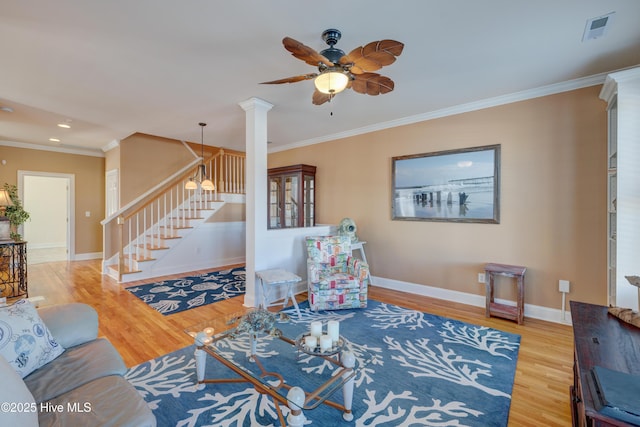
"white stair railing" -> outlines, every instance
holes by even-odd
[[[164,189],[157,189],[145,197],[141,197],[137,203],[115,214],[103,222],[105,243],[104,248],[105,260],[116,255],[117,261],[118,280],[121,281],[124,273],[136,271],[141,261],[152,259],[152,251],[167,248],[166,240],[180,237],[180,230],[190,228],[192,220],[199,218],[203,210],[211,209],[213,202],[217,201],[219,193],[245,193],[245,153],[226,152],[221,148],[218,153],[206,161],[205,165],[212,181],[217,184],[214,191],[203,191],[200,186],[195,190],[185,190],[185,183],[196,174],[198,165],[178,179],[166,185]],[[108,248],[112,248],[113,253],[109,255]],[[111,239],[120,240],[116,244]]]

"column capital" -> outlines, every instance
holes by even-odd
[[[256,97],[253,97],[239,103],[241,108],[246,111],[258,109],[269,111],[274,105],[266,101]]]

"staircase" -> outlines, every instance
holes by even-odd
[[[184,252],[193,249],[184,244],[194,234],[211,233],[203,237],[214,242],[216,229],[207,226],[206,222],[228,202],[244,203],[244,154],[228,153],[222,149],[206,161],[213,182],[217,183],[214,191],[203,191],[198,184],[197,190],[185,190],[185,183],[196,174],[201,160],[184,171],[180,171],[158,186],[103,221],[104,231],[104,246],[103,273],[123,282],[153,278],[156,272],[162,271],[163,275],[183,272],[177,260],[185,257]],[[218,265],[207,265],[207,269]],[[202,240],[203,236],[194,236]],[[194,250],[199,253],[199,247]]]

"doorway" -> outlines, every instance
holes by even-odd
[[[73,233],[74,227],[74,175],[42,172],[19,171],[18,176],[21,192],[20,197],[26,210],[30,215],[30,220],[23,225],[21,230],[24,240],[28,242],[28,264],[47,262],[74,260],[75,254]]]

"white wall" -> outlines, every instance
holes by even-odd
[[[325,225],[306,228],[295,228],[272,230],[267,231],[268,250],[261,254],[264,258],[262,263],[268,268],[281,268],[293,272],[301,277],[306,281],[306,264],[307,254],[304,240],[306,236],[327,235],[331,233],[331,226]]]
[[[150,261],[143,272],[124,275],[123,281],[130,281],[148,279],[161,276],[214,268],[235,264],[245,263],[245,222],[223,222],[211,223],[201,222],[196,228],[185,233],[182,239],[172,239],[165,241],[172,247],[172,251],[154,251],[155,261]]]
[[[302,278],[295,291],[296,293],[307,292],[307,286],[306,282],[307,278],[306,264],[307,254],[304,240],[306,236],[324,235],[328,235],[335,231],[335,226],[325,225],[321,225],[313,227],[270,230],[266,231],[266,241],[268,248],[260,252],[261,262],[265,269],[281,268],[294,273]],[[283,287],[279,287],[272,295],[276,297],[282,297]]]

